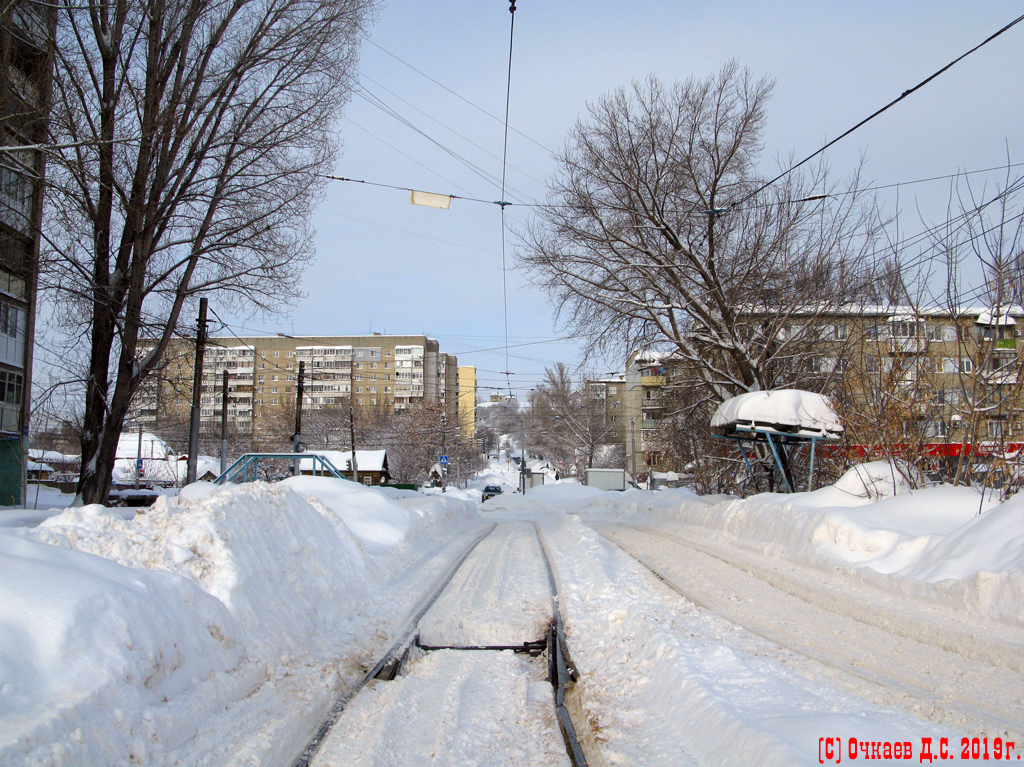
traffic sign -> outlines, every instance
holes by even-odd
[[[446,455],[442,455],[439,459],[439,463],[443,465],[445,465],[449,464],[449,457]]]

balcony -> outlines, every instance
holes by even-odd
[[[922,337],[913,337],[909,338],[891,338],[889,352],[894,355],[906,355],[923,354],[927,353],[928,345],[927,339]]]
[[[1004,339],[996,339],[994,347],[995,350],[1008,350],[1012,351],[1016,350],[1016,339],[1012,338],[1006,338]]]
[[[661,387],[665,386],[667,382],[666,376],[641,376],[641,386]]]

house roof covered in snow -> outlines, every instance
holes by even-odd
[[[375,472],[381,472],[386,470],[386,450],[356,450],[357,467],[358,471]],[[337,470],[346,472],[348,463],[351,458],[351,451],[313,450],[309,450],[302,456],[319,455],[326,457]],[[300,464],[300,471],[313,471],[313,460],[305,457]]]
[[[839,439],[844,431],[838,416],[827,397],[821,394],[793,389],[750,392],[726,400],[718,407],[711,420],[712,429],[724,433],[759,431],[824,439]]]
[[[141,436],[141,451],[140,447],[140,437],[138,432],[130,433],[126,432],[121,434],[119,438],[116,453],[116,458],[134,459],[140,456],[144,458],[165,458],[169,455],[175,455],[174,450],[170,448],[166,441],[156,435],[144,431]]]

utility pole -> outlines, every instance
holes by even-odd
[[[222,402],[221,425],[220,474],[222,475],[226,472],[228,455],[227,446],[228,398],[229,373],[226,368],[222,374]]]
[[[293,448],[293,452],[297,454],[303,452],[305,447],[301,440],[302,418],[302,408],[304,388],[304,361],[299,361],[298,366],[296,393],[295,424],[294,432],[292,436]],[[300,458],[295,458],[293,462],[293,475],[297,477],[300,473]]]
[[[350,405],[350,428],[351,466],[353,481],[358,483],[359,481],[356,454],[356,446],[354,426],[354,409],[352,405]]]
[[[525,496],[526,486],[526,458],[527,452],[526,448],[525,429],[524,420],[520,418],[521,429],[522,446],[520,468],[520,481],[521,491]]]
[[[631,418],[630,421],[631,427],[630,431],[631,435],[631,442],[632,470],[631,475],[635,482],[636,472],[636,459],[635,436],[635,418]]]
[[[444,405],[442,405],[441,418],[441,455],[446,457],[446,409]],[[447,466],[445,465],[439,464],[442,486],[442,493],[446,493]]]
[[[200,297],[199,312],[196,342],[196,357],[195,361],[190,426],[189,449],[187,460],[187,469],[186,484],[190,484],[196,481],[201,409],[201,401],[204,349],[206,341],[207,309],[208,298]]]

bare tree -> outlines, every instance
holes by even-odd
[[[819,340],[810,331],[817,316],[853,297],[868,278],[867,258],[874,235],[874,207],[862,203],[857,177],[840,187],[820,165],[806,175],[792,174],[755,195],[762,182],[756,174],[772,81],[755,78],[732,61],[713,77],[665,86],[653,76],[601,98],[575,127],[557,159],[560,166],[547,202],[523,235],[517,263],[551,295],[563,324],[580,336],[592,339],[589,352],[670,346],[695,391],[714,403],[746,391],[798,385],[811,373],[805,363],[809,349]]]
[[[538,387],[533,398],[533,436],[531,446],[559,464],[563,470],[576,476],[583,476],[587,468],[594,467],[603,446],[610,441],[614,429],[605,412],[604,402],[588,389],[576,387],[565,365],[558,362],[554,368],[546,368],[544,379]]]
[[[253,311],[278,309],[295,295],[300,271],[313,254],[308,218],[335,153],[334,126],[352,87],[358,38],[372,12],[373,0],[103,0],[88,4],[60,2],[52,123],[53,144],[65,147],[50,157],[48,237],[50,252],[42,282],[60,311],[60,320],[77,344],[86,339],[81,475],[78,498],[87,503],[106,499],[115,448],[132,396],[161,358],[197,294],[216,294],[222,303]]]

